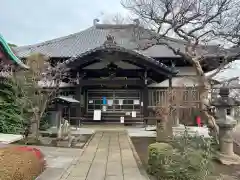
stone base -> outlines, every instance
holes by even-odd
[[[240,156],[239,156],[235,154],[231,155],[231,156],[223,154],[219,152],[217,154],[217,158],[222,164],[227,165],[236,165],[240,164]]]

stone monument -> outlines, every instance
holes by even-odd
[[[71,127],[68,121],[69,120],[63,119],[64,123],[63,121],[63,124],[60,124],[60,126],[58,130],[57,144],[57,146],[71,147],[72,142],[74,138],[75,137],[71,135]]]
[[[221,151],[217,152],[217,157],[219,161],[223,164],[228,165],[236,164],[240,164],[240,157],[234,153],[233,148],[233,135],[232,137],[233,130],[237,123],[237,121],[233,118],[229,116],[227,116],[227,109],[232,109],[236,104],[235,100],[234,99],[229,97],[229,88],[223,87],[222,86],[219,93],[220,97],[215,100],[212,104],[212,105],[216,107],[216,115],[217,117],[216,122],[219,128],[219,140],[220,150]]]

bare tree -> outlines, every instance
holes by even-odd
[[[157,131],[156,141],[161,142],[167,141],[171,138],[173,133],[172,130],[172,122],[170,121],[169,114],[171,113],[172,109],[172,89],[169,88],[166,92],[167,92],[167,99],[166,103],[162,106],[161,107],[160,101],[157,105],[156,110],[155,108],[156,115],[159,119],[156,124],[156,133]]]
[[[235,17],[239,14],[240,10],[235,8],[236,6],[236,0],[123,0],[122,2],[123,6],[132,12],[145,22],[151,23],[155,28],[157,35],[153,37],[157,44],[164,45],[173,51],[173,53],[180,56],[192,64],[196,72],[198,81],[198,87],[201,101],[200,105],[200,109],[208,121],[209,125],[217,131],[217,126],[213,117],[207,112],[205,104],[207,103],[208,90],[210,86],[208,79],[217,74],[225,64],[222,65],[218,64],[218,69],[210,77],[206,77],[203,70],[202,64],[209,51],[202,51],[208,43],[216,39],[216,35],[220,36],[220,28],[222,35],[226,31],[228,24],[227,22],[232,22],[231,26],[235,26],[234,23]],[[178,39],[181,39],[184,45],[183,49],[176,48],[175,44],[170,41],[166,41],[170,35]],[[231,57],[227,57],[223,54],[214,54],[216,55],[223,56],[223,59],[228,59]],[[229,40],[231,38],[231,33],[227,34]]]
[[[233,46],[238,46],[239,48],[240,42],[240,17],[239,4],[239,0],[232,0],[231,3],[231,5],[227,13],[225,13],[225,15],[221,20],[221,24],[215,25],[214,28],[215,29],[214,33],[216,36],[221,38],[221,40],[226,40],[231,43],[228,45]]]
[[[60,85],[61,81],[64,76],[63,70],[59,68],[54,68],[50,65],[46,56],[39,54],[33,54],[26,59],[26,64],[31,68],[28,70],[15,72],[11,77],[13,84],[18,90],[19,98],[17,100],[21,102],[23,109],[27,109],[27,113],[29,118],[29,123],[31,130],[27,129],[29,131],[31,131],[33,137],[38,139],[39,135],[39,130],[40,122],[46,111],[47,106],[56,96],[58,92]]]
[[[140,19],[132,17],[129,15],[124,16],[119,13],[114,13],[116,14],[108,14],[104,15],[102,22],[105,24],[121,25],[126,24],[132,24],[134,23],[146,28],[150,28],[152,27],[148,25],[150,24]]]
[[[119,13],[115,13],[117,14],[110,14],[104,15],[103,19],[103,23],[108,24],[127,24],[131,22],[131,20],[129,16],[123,17],[125,16],[123,16]]]

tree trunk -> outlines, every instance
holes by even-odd
[[[180,121],[179,119],[180,115],[180,108],[178,105],[176,108],[176,117],[174,119],[174,124],[173,125],[177,127],[178,125],[179,127]]]
[[[169,142],[171,139],[173,135],[172,127],[173,125],[171,113],[171,107],[167,106],[167,107],[158,108],[156,116],[160,119],[157,121],[157,125],[156,128],[157,134],[156,141],[159,142]]]
[[[36,138],[37,140],[39,137],[39,131],[40,121],[40,117],[38,113],[36,113],[33,118],[33,121],[31,123],[31,127],[32,137]]]
[[[156,128],[157,132],[156,141],[159,142],[169,142],[171,139],[173,134],[172,129],[172,124],[170,120],[168,121],[164,121],[160,120],[162,121],[157,122],[157,126]]]
[[[210,128],[211,133],[215,136],[216,140],[217,139],[219,138],[217,137],[219,132],[218,127],[216,123],[215,118],[211,115],[209,113],[207,109],[207,105],[209,105],[208,95],[210,87],[208,80],[205,75],[198,59],[192,59],[193,65],[196,71],[197,76],[198,80],[199,93],[200,103],[200,107],[199,108],[202,115],[207,121],[208,125]]]
[[[37,130],[38,132],[37,128],[38,130],[37,125],[37,124],[35,120],[31,123],[31,135],[35,137],[37,136]]]

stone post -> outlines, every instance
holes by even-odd
[[[219,161],[223,164],[227,165],[236,164],[240,164],[240,157],[233,153],[233,138],[232,136],[233,130],[237,123],[232,117],[228,116],[227,115],[227,108],[231,108],[235,105],[235,101],[231,98],[229,96],[229,89],[224,87],[223,86],[220,90],[220,94],[219,92],[220,97],[216,99],[213,103],[213,104],[216,108],[217,112],[217,117],[216,122],[219,127],[219,138],[220,150],[221,151],[217,152],[217,157]]]

